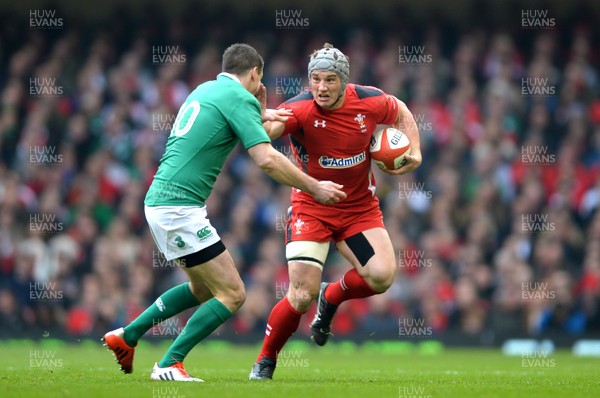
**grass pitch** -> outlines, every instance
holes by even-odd
[[[133,374],[125,375],[120,372],[111,354],[97,342],[87,341],[69,344],[53,340],[43,340],[39,343],[21,341],[0,341],[0,397],[41,397],[178,398],[211,397],[310,398],[438,398],[492,397],[507,398],[560,397],[579,398],[600,396],[600,358],[575,358],[568,351],[560,351],[548,357],[528,358],[503,356],[498,350],[442,349],[431,345],[418,348],[408,343],[372,343],[360,346],[349,343],[332,343],[320,348],[301,341],[291,342],[281,354],[274,380],[269,382],[249,382],[247,376],[259,350],[258,346],[236,346],[218,341],[207,341],[197,346],[184,362],[189,373],[206,381],[201,383],[152,382],[149,378],[153,364],[162,356],[168,344],[155,345],[141,342],[136,351]]]

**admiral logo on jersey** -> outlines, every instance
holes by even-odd
[[[324,168],[347,168],[352,167],[365,161],[366,159],[366,151],[359,154],[351,157],[345,158],[336,158],[325,156],[321,156],[319,159],[319,164]]]

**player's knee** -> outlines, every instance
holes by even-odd
[[[225,291],[221,294],[214,296],[218,299],[232,312],[236,312],[244,303],[246,299],[246,294],[243,282],[238,285],[230,288]]]
[[[378,293],[382,293],[386,291],[390,288],[393,283],[395,275],[395,267],[378,267],[373,270],[369,273],[368,277],[365,278],[371,289]]]
[[[294,309],[299,312],[303,312],[307,311],[311,304],[315,299],[318,295],[319,289],[318,285],[314,287],[305,287],[293,289],[289,289],[287,296],[289,302]]]
[[[231,301],[232,299],[232,305],[235,309],[236,310],[240,308],[244,303],[246,299],[246,293],[245,289],[243,285],[242,285],[232,293]]]

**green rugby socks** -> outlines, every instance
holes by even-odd
[[[201,304],[191,292],[188,281],[169,290],[164,293],[150,306],[132,322],[124,328],[125,332],[124,339],[129,346],[134,347],[139,339],[151,328],[161,322],[185,310]]]
[[[194,346],[209,335],[219,326],[234,314],[228,308],[215,298],[211,298],[193,314],[180,334],[175,340],[164,356],[158,364],[160,368],[168,367],[178,362],[183,362],[184,359]]]

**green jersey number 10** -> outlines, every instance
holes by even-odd
[[[181,107],[176,118],[171,132],[171,136],[175,135],[175,136],[179,137],[184,135],[189,132],[194,122],[200,111],[200,104],[196,99],[188,103],[184,103]]]

